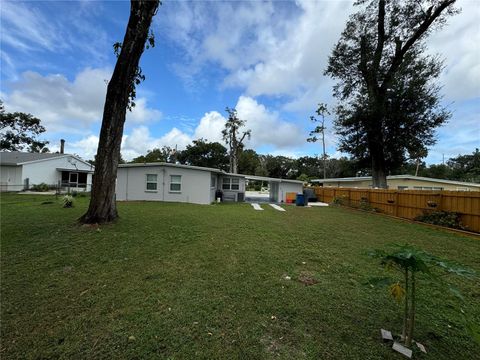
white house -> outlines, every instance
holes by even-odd
[[[83,191],[90,191],[92,182],[92,175],[94,171],[94,166],[74,155],[59,153],[56,154],[50,153],[0,152],[0,191],[18,191],[27,190],[36,185],[43,183],[53,187],[58,187],[67,188]]]
[[[244,201],[245,195],[245,179],[257,179],[259,178],[247,175],[227,173],[218,169],[167,163],[136,163],[119,165],[117,173],[116,198],[121,201],[136,200],[145,200],[194,203],[201,204],[209,204],[215,200],[220,191],[224,201]],[[286,192],[300,192],[304,189],[301,181],[267,178],[261,179],[270,183],[271,194],[270,199],[275,202],[286,202]]]

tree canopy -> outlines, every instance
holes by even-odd
[[[134,163],[147,163],[158,162],[175,163],[176,159],[176,153],[175,149],[173,149],[167,146],[163,146],[162,148],[155,148],[148,151],[146,155],[142,155],[133,159],[131,162]]]
[[[192,144],[187,145],[186,149],[178,153],[177,159],[180,163],[189,165],[205,167],[216,168],[223,170],[228,170],[229,162],[226,148],[218,142],[208,142],[202,138],[200,139],[194,140]]]
[[[0,150],[5,151],[13,151],[44,152],[49,152],[49,149],[45,146],[50,142],[38,140],[38,136],[46,131],[45,127],[41,125],[41,120],[30,114],[19,112],[10,113],[6,112],[2,101],[0,101]]]
[[[339,102],[336,112],[336,128],[340,138],[340,150],[350,153],[364,165],[370,164],[374,187],[386,187],[386,177],[390,171],[400,166],[408,159],[425,150],[435,143],[434,130],[448,119],[450,114],[440,106],[439,86],[435,82],[441,72],[442,64],[438,57],[426,54],[426,39],[430,33],[444,24],[448,16],[458,12],[453,6],[456,0],[433,1],[429,0],[409,0],[401,2],[385,0],[361,1],[355,4],[363,8],[350,17],[339,41],[333,49],[325,73],[338,81],[334,88],[334,95]]]

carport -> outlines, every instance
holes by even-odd
[[[288,192],[297,193],[303,191],[303,182],[301,181],[266,177],[249,175],[245,175],[245,180],[260,181],[268,183],[268,193],[264,193],[256,191],[246,191],[245,198],[247,202],[251,201],[256,202],[285,203],[286,201],[286,197]]]

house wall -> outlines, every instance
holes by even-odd
[[[19,191],[23,190],[24,186],[22,178],[22,166],[10,166],[2,165],[0,168],[0,192],[11,191]]]
[[[118,168],[117,175],[116,194],[117,200],[136,200],[157,201],[180,202],[203,204],[208,204],[212,201],[211,188],[210,184],[211,180],[211,172],[192,169],[164,166],[150,166],[146,167],[122,167]],[[176,192],[170,191],[170,175],[181,175],[181,192]],[[146,189],[146,180],[147,174],[157,174],[157,190],[154,191]]]
[[[334,182],[328,182],[324,183],[324,187],[349,187],[356,188],[354,187],[363,188],[370,188],[373,181],[369,180],[358,180],[360,181],[356,181],[340,182],[342,181]]]
[[[454,191],[463,190],[476,191],[480,191],[480,187],[470,186],[472,185],[466,184],[458,185],[446,183],[421,180],[413,179],[393,179],[388,181],[389,189],[398,189],[398,186],[408,186],[408,190],[415,190],[414,188],[415,186],[420,187],[418,186],[426,187],[443,188],[443,190],[449,190]],[[439,190],[438,188],[434,190]]]
[[[216,201],[215,195],[216,191],[216,190],[220,188],[219,181],[219,175],[215,173],[211,173],[211,178],[215,178],[215,180],[213,184],[211,179],[210,194],[210,203]]]
[[[283,182],[283,181],[279,184],[278,199],[282,202],[286,202],[286,196],[287,192],[303,193],[303,185],[304,184],[300,183]]]
[[[28,178],[30,186],[42,183],[50,185],[56,185],[61,178],[61,172],[56,169],[58,168],[67,169],[72,171],[79,170],[88,171],[92,170],[92,166],[76,159],[72,156],[66,156],[66,157],[47,159],[30,163],[24,164],[22,174],[22,182]],[[88,173],[87,180],[87,191],[90,191],[90,187],[92,180],[92,175]]]
[[[238,194],[241,193],[245,193],[246,184],[245,178],[240,176],[230,175],[221,175],[220,174],[218,183],[217,188],[223,191],[224,200],[225,199],[234,199],[234,201],[238,201]],[[231,190],[223,189],[223,179],[225,178],[238,178],[239,180],[239,189],[237,190]]]
[[[461,185],[457,185],[444,182],[412,179],[391,179],[387,181],[389,189],[398,189],[399,186],[404,186],[409,187],[405,190],[414,190],[414,186],[415,187],[423,186],[421,187],[443,188],[443,190],[457,191],[460,190],[476,191],[480,191],[480,188],[471,185],[467,183]],[[331,183],[327,183],[323,186],[328,187],[350,187],[367,188],[371,188],[372,180],[360,180],[358,181],[339,182]]]

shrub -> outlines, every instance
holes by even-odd
[[[73,197],[77,197],[78,193],[76,190],[72,190],[74,191],[71,191],[71,196]]]
[[[40,184],[33,185],[31,188],[32,191],[43,192],[45,192],[49,190],[49,186],[48,185],[44,183],[40,183]]]
[[[415,220],[418,221],[435,225],[464,230],[468,229],[462,225],[460,218],[461,214],[456,212],[440,211],[429,211],[431,212],[426,211],[423,215],[416,217]]]

